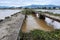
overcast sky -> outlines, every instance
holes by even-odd
[[[40,5],[50,5],[48,4],[55,5],[59,5],[60,7],[60,0],[0,0],[0,6],[22,6],[35,4]]]

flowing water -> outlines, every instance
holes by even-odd
[[[24,23],[22,27],[22,32],[31,32],[29,31],[37,29],[41,30],[50,31],[54,29],[52,26],[48,26],[45,21],[40,19],[33,15],[28,15],[28,16]]]
[[[0,10],[0,19],[3,19],[7,16],[9,16],[17,12],[22,11],[20,10],[16,10],[7,9],[3,10]]]

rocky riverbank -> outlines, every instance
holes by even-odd
[[[20,29],[22,25],[23,21],[25,17],[26,16],[22,14],[18,12],[18,13],[11,15],[11,17],[7,17],[3,20],[0,22],[0,40],[17,40],[17,39],[19,32]]]

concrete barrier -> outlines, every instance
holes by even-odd
[[[17,40],[18,35],[21,27],[23,23],[24,18],[25,20],[25,15],[18,13],[20,14],[16,16],[18,17],[13,17],[15,16],[11,17],[11,21],[7,21],[3,23],[2,22],[2,26],[0,26],[1,27],[0,30],[0,40]]]

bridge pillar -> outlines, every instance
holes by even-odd
[[[39,15],[39,19],[41,19],[45,20],[45,16],[40,14]]]

